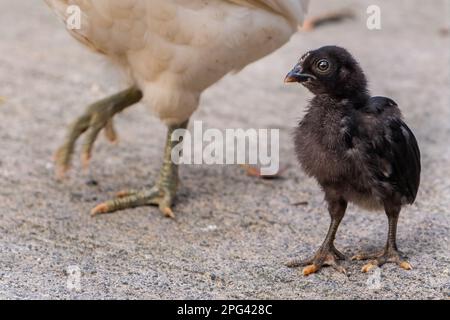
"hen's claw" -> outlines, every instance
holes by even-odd
[[[149,190],[139,191],[132,190],[122,191],[116,194],[116,198],[101,204],[94,208],[91,212],[93,216],[142,206],[157,205],[164,216],[171,218],[175,218],[172,208],[176,194],[179,180],[178,171],[178,165],[172,161],[172,150],[177,145],[178,141],[172,141],[172,135],[175,130],[187,128],[188,123],[187,121],[179,125],[170,126],[168,131],[164,156],[163,166],[160,171],[159,179],[155,186]]]
[[[126,108],[138,102],[142,99],[142,92],[136,87],[132,87],[128,89],[110,97],[106,98],[91,105],[87,108],[86,112],[73,123],[63,145],[58,149],[55,155],[55,159],[57,170],[57,176],[62,179],[66,173],[70,168],[72,157],[75,149],[75,145],[80,136],[86,132],[86,137],[82,149],[82,163],[85,168],[89,165],[89,161],[91,157],[94,144],[101,130],[105,129],[105,134],[109,140],[113,142],[117,140],[117,135],[114,129],[112,119],[116,114],[122,111]]]
[[[171,208],[175,197],[176,190],[172,190],[168,188],[156,186],[150,190],[137,192],[135,191],[118,193],[116,198],[101,204],[96,207],[91,211],[91,215],[94,216],[101,214],[111,213],[116,211],[143,206],[158,205],[160,210],[166,217],[175,218],[175,216]]]
[[[114,124],[112,119],[108,120],[104,129],[104,132],[106,139],[112,143],[116,143],[118,140],[118,136],[115,129]]]

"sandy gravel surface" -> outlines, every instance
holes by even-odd
[[[281,128],[281,154],[283,164],[291,166],[283,180],[263,181],[246,177],[238,166],[186,166],[181,169],[182,185],[179,194],[175,221],[163,218],[156,208],[141,208],[93,219],[89,215],[90,208],[124,187],[142,187],[154,181],[160,164],[165,133],[164,126],[140,104],[117,117],[120,145],[114,146],[101,139],[97,146],[89,177],[81,173],[78,160],[69,181],[58,183],[53,176],[52,154],[63,138],[67,126],[90,102],[123,88],[101,58],[85,50],[70,38],[42,1],[0,1],[0,94],[5,100],[0,106],[0,298],[133,298],[193,299],[232,298],[343,299],[448,298],[450,293],[449,247],[450,227],[450,168],[449,37],[438,32],[449,23],[448,1],[334,1],[333,8],[351,6],[357,15],[356,19],[294,36],[287,46],[236,75],[227,77],[204,95],[200,109],[193,117],[213,128]],[[351,274],[349,278],[328,269],[306,278],[283,265],[289,258],[310,256],[322,241],[330,221],[317,183],[305,176],[296,164],[289,132],[301,116],[310,95],[300,87],[282,85],[283,77],[302,52],[326,44],[338,44],[351,50],[358,58],[369,76],[373,94],[390,96],[399,103],[407,121],[418,137],[423,156],[422,184],[417,202],[403,211],[399,226],[399,246],[409,256],[415,270],[406,272],[388,264],[378,273],[367,275],[360,273],[361,263],[344,263]],[[383,247],[388,223],[383,213],[369,213],[351,206],[340,228],[335,245],[348,255]],[[366,7],[375,2],[382,7],[382,31],[370,31],[365,27]],[[68,269],[72,266],[79,268],[81,274],[80,291],[68,290]],[[323,1],[313,1],[312,14],[330,11],[331,7]],[[99,186],[86,185],[90,177],[98,180]],[[304,200],[308,205],[293,206]]]

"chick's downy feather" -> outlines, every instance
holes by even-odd
[[[343,47],[327,46],[310,52],[308,56],[293,69],[301,71],[298,80],[315,95],[311,101],[306,115],[300,122],[295,135],[296,150],[300,162],[306,173],[316,178],[326,193],[333,190],[344,199],[355,203],[367,209],[379,209],[387,203],[400,205],[413,204],[419,188],[421,167],[419,146],[413,133],[403,121],[401,112],[394,100],[384,97],[370,97],[364,73],[355,59]],[[319,61],[327,61],[328,73],[321,74],[318,68]],[[314,80],[306,80],[300,75],[312,75]]]
[[[69,30],[73,36],[85,45],[106,56],[126,71],[129,79],[140,87],[144,95],[144,101],[159,118],[168,124],[180,123],[188,119],[198,106],[201,93],[228,73],[240,69],[272,52],[287,42],[303,19],[308,1],[304,0],[44,0],[63,18],[68,18],[67,7],[76,4],[81,10],[81,29]]]

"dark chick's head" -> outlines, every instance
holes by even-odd
[[[363,93],[367,93],[367,82],[364,74],[358,63],[346,49],[335,46],[325,46],[313,51],[310,51],[303,55],[301,59],[286,77],[285,82],[296,82],[300,83],[315,94],[328,94],[337,97],[342,97],[346,98],[355,95],[359,95]]]

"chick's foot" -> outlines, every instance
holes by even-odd
[[[394,249],[388,248],[379,253],[365,254],[359,254],[352,257],[352,260],[358,260],[356,261],[367,260],[371,260],[363,266],[361,271],[365,273],[371,270],[376,267],[380,267],[387,263],[395,263],[403,269],[407,270],[411,270],[412,266],[406,259],[398,250]]]
[[[330,266],[340,273],[346,274],[345,268],[341,266],[338,262],[340,260],[345,260],[345,255],[336,249],[333,244],[329,249],[325,248],[320,248],[318,252],[312,258],[304,260],[294,260],[287,263],[286,265],[290,268],[304,267],[302,272],[304,276],[307,276],[318,271],[325,266]]]
[[[82,162],[84,167],[87,168],[91,157],[94,144],[100,132],[104,130],[106,138],[112,142],[114,142],[118,139],[113,125],[113,116],[122,111],[126,108],[138,102],[142,99],[142,93],[137,87],[133,87],[93,104],[88,107],[83,115],[76,120],[72,125],[62,146],[56,151],[55,158],[58,178],[63,178],[69,169],[77,140],[79,139],[81,135],[85,134],[85,139],[82,145]]]

